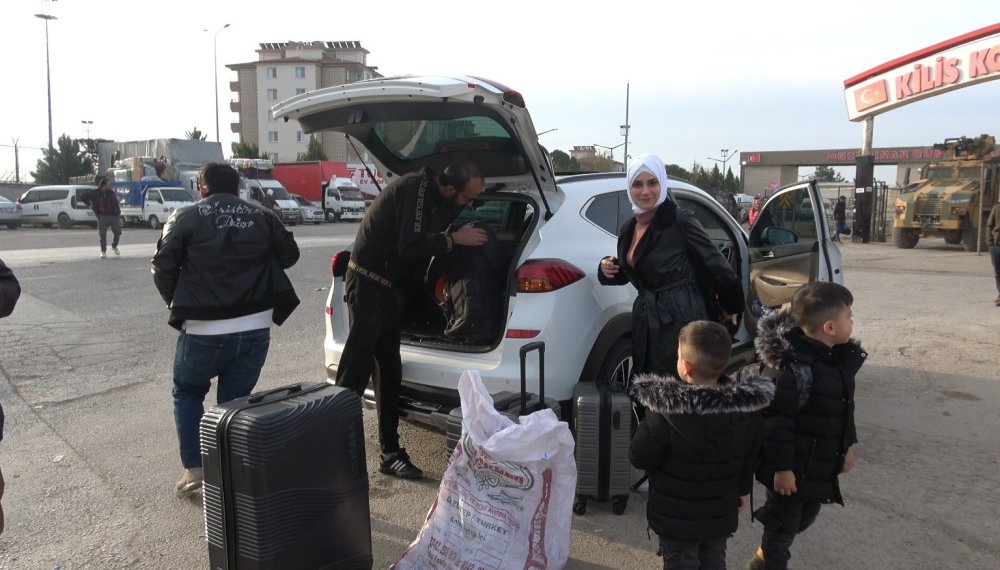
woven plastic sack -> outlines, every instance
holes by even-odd
[[[477,569],[516,570],[562,568],[568,560],[573,503],[577,475],[574,457],[574,441],[567,424],[558,420],[550,408],[519,417],[518,423],[496,411],[477,371],[466,371],[458,384],[463,412],[463,433],[441,482],[437,496],[417,537],[393,567],[398,570],[423,569]]]

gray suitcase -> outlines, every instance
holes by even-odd
[[[631,399],[625,392],[614,391],[605,383],[581,382],[574,387],[573,398],[573,430],[576,440],[575,455],[578,471],[574,512],[579,515],[585,514],[588,499],[601,502],[611,500],[613,512],[620,515],[626,511],[631,485],[631,467],[629,457],[629,447],[632,433],[633,411]]]
[[[553,410],[557,417],[561,419],[561,407],[556,399],[544,397],[544,342],[536,341],[525,345],[520,348],[520,369],[521,393],[516,393],[505,391],[492,394],[495,409],[517,422],[520,415],[524,415],[543,409],[541,402],[548,408]],[[453,454],[455,447],[461,438],[463,413],[460,406],[451,409],[447,422],[447,444],[449,457]],[[526,355],[534,350],[539,350],[539,394],[528,393],[526,375]]]

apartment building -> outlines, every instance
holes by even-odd
[[[241,142],[257,144],[263,155],[277,161],[294,161],[297,155],[305,150],[309,137],[293,119],[287,122],[274,119],[270,109],[279,102],[295,95],[325,87],[381,77],[376,67],[367,65],[368,52],[358,41],[330,41],[290,42],[280,43],[261,43],[257,61],[225,65],[237,74],[237,80],[230,83],[230,89],[238,96],[230,105],[230,110],[238,115],[238,122],[231,124],[232,132],[237,134]],[[342,135],[327,132],[316,134],[330,160],[349,162],[355,161],[357,157]]]

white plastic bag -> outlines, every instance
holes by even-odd
[[[574,441],[566,423],[559,421],[551,409],[546,409],[521,417],[519,424],[496,411],[477,371],[466,371],[458,384],[463,412],[463,432],[439,487],[439,492],[418,535],[395,565],[395,569],[516,570],[562,568],[568,559],[573,502],[577,475],[574,457]]]

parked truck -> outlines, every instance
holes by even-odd
[[[330,161],[302,161],[294,162],[274,163],[273,178],[281,182],[292,194],[297,194],[321,205],[327,221],[350,220],[361,220],[365,211],[365,200],[360,187],[350,177],[351,170],[347,163]]]
[[[292,197],[282,183],[273,177],[274,164],[271,160],[258,159],[232,158],[229,163],[240,173],[240,195],[243,199],[257,203],[263,203],[265,195],[270,193],[276,202],[276,212],[284,223],[291,225],[296,225],[302,221],[301,211],[299,205]]]
[[[173,211],[195,203],[195,199],[186,188],[178,186],[170,186],[162,182],[148,180],[135,183],[117,183],[112,186],[119,198],[120,203],[121,217],[123,225],[145,225],[153,229],[159,229]]]
[[[928,164],[921,171],[921,179],[905,186],[895,202],[892,235],[897,248],[913,248],[922,237],[942,237],[948,244],[961,244],[967,252],[985,249],[986,223],[989,212],[1000,196],[1000,158],[995,151],[995,137],[985,134],[975,138],[962,137],[946,139],[943,143],[934,144],[934,148],[945,151],[942,159]]]
[[[103,175],[111,172],[113,180],[120,182],[138,182],[155,177],[182,186],[197,199],[198,193],[198,177],[201,169],[210,162],[224,162],[221,144],[217,142],[179,139],[151,139],[147,140],[98,143],[98,172]],[[161,165],[169,169],[169,175],[163,176],[156,168]],[[134,164],[137,159],[143,170],[137,171]]]

